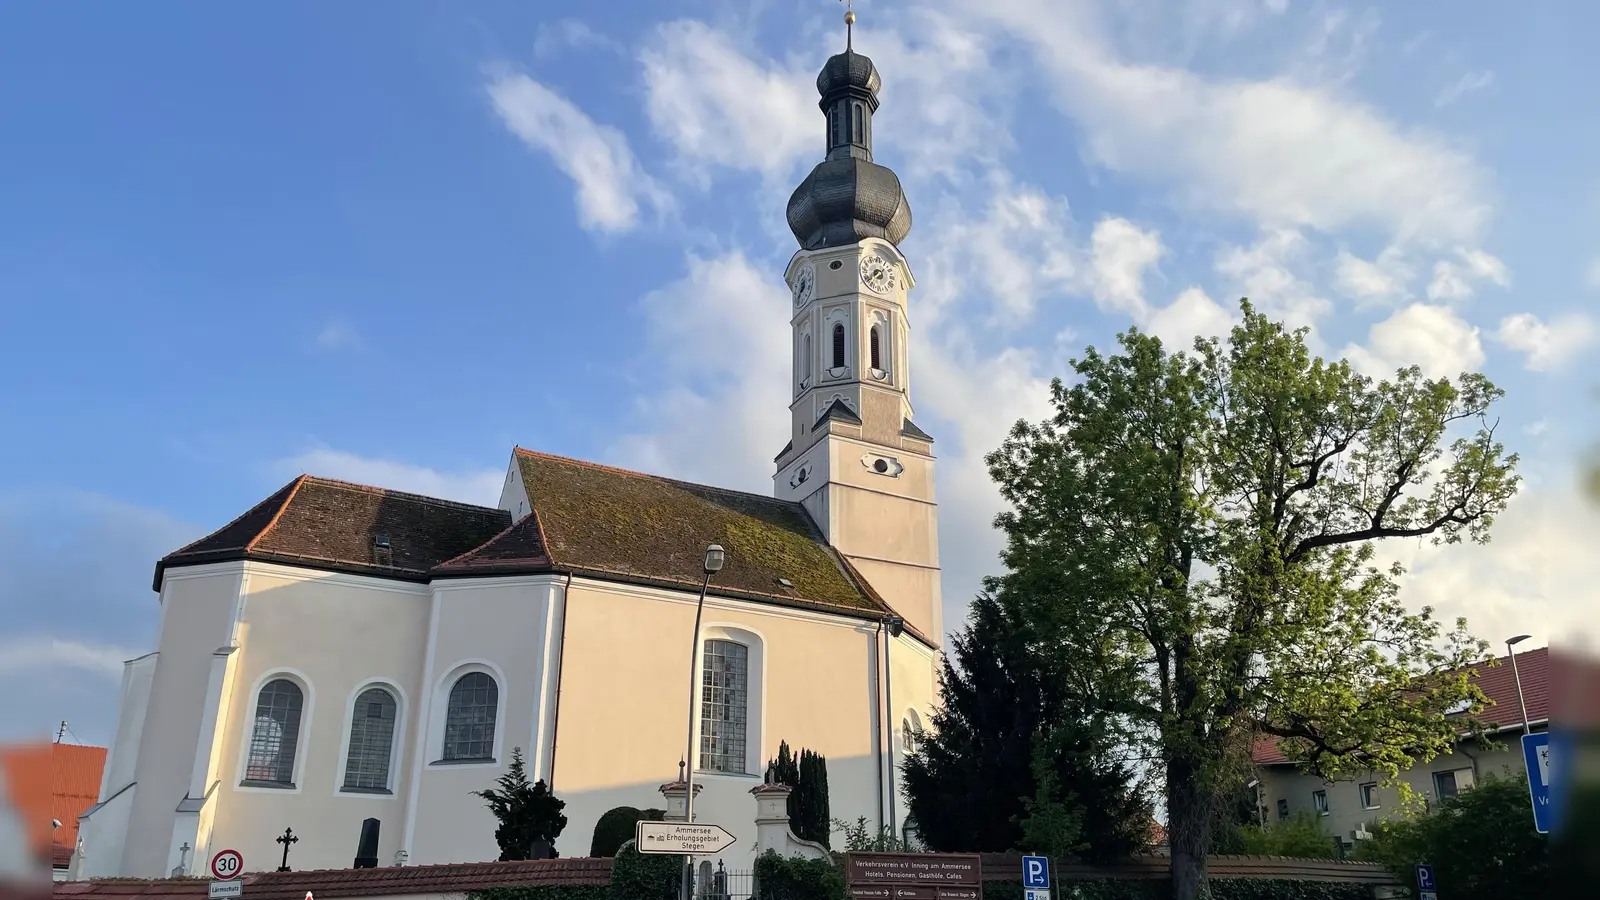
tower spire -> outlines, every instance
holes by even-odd
[[[853,0],[843,0],[847,6],[847,10],[844,17],[847,31],[847,52],[853,51],[853,25],[856,20],[856,16],[853,10]]]

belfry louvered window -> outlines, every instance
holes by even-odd
[[[746,751],[749,692],[749,650],[744,644],[723,640],[707,640],[704,644],[702,675],[700,745],[699,768],[707,772],[747,773]]]
[[[384,791],[389,789],[389,776],[396,724],[397,704],[392,694],[384,688],[372,687],[359,694],[353,709],[343,788],[347,790],[364,791]]]
[[[857,144],[861,144],[865,142],[864,137],[864,109],[863,105],[859,103],[852,104],[852,141]]]
[[[870,363],[872,369],[881,371],[883,369],[881,355],[879,329],[875,326],[870,329],[869,337]]]
[[[303,704],[303,693],[300,687],[288,679],[276,679],[267,683],[258,694],[255,716],[243,781],[269,785],[292,786]]]
[[[470,672],[457,680],[451,689],[447,706],[443,753],[443,760],[492,760],[494,740],[498,707],[498,687],[493,677],[483,672]]]
[[[844,325],[840,323],[833,326],[832,335],[832,367],[836,369],[845,367],[845,350],[846,346]]]

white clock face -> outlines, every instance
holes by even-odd
[[[792,291],[794,303],[797,308],[808,302],[814,294],[815,278],[815,271],[813,267],[805,264],[799,272],[794,282]]]
[[[896,274],[893,264],[881,255],[870,254],[863,257],[860,263],[860,272],[862,284],[874,293],[887,294],[893,289],[896,283]]]

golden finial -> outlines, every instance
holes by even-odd
[[[847,10],[844,17],[844,21],[847,27],[847,51],[853,49],[853,25],[856,21],[856,16],[853,10],[853,0],[844,0],[847,6]]]

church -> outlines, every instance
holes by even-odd
[[[596,820],[614,806],[663,807],[662,786],[679,779],[685,751],[692,747],[696,821],[722,825],[739,839],[721,858],[747,869],[756,851],[754,789],[782,740],[826,755],[833,818],[904,830],[897,768],[935,708],[943,631],[932,438],[912,421],[907,306],[914,278],[899,248],[912,222],[898,176],[872,160],[881,75],[869,58],[850,49],[828,59],[817,80],[827,153],[791,195],[786,216],[800,247],[783,273],[792,296],[792,434],[776,457],[771,497],[695,484],[514,448],[497,506],[483,507],[303,474],[213,533],[160,559],[153,572],[161,625],[156,649],[125,664],[116,732],[96,803],[82,818],[77,877],[201,875],[212,853],[235,848],[250,872],[277,868],[291,828],[293,869],[350,867],[365,818],[380,820],[379,865],[495,860],[495,821],[474,791],[492,787],[519,748],[532,778],[544,779],[565,803],[569,823],[555,845],[561,857],[586,856]],[[707,562],[712,544],[723,549],[720,569]]]

